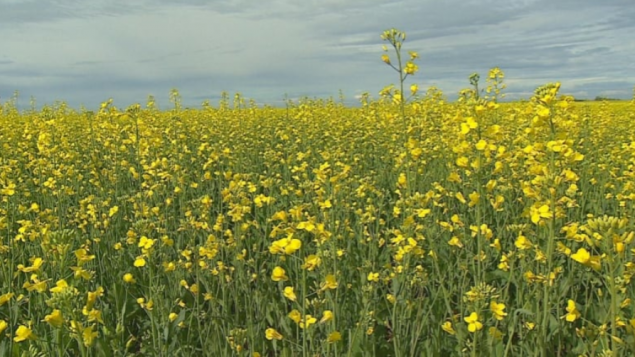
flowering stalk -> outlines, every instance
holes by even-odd
[[[414,75],[418,70],[418,66],[413,62],[420,56],[415,52],[409,51],[410,58],[405,64],[403,63],[401,49],[403,43],[406,39],[406,33],[393,28],[392,29],[384,31],[381,36],[381,40],[388,41],[395,51],[397,59],[397,64],[393,65],[388,54],[384,53],[381,60],[395,70],[399,75],[399,82],[400,88],[398,93],[388,90],[393,99],[394,102],[400,105],[402,117],[405,121],[405,102],[408,100],[404,98],[404,82],[409,75]],[[415,95],[417,91],[416,84],[411,87],[411,97]],[[388,52],[388,49],[384,44],[383,49],[384,52]]]

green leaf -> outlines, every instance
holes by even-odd
[[[534,316],[534,312],[531,311],[526,309],[516,309],[514,312],[514,313],[516,316],[521,315],[530,316]]]

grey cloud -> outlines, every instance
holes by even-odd
[[[88,66],[103,65],[117,63],[121,63],[125,61],[121,60],[111,61],[89,60],[83,60],[81,61],[77,61],[72,63],[72,67],[83,66]]]
[[[149,58],[144,58],[136,60],[137,63],[151,63],[162,62],[168,59],[181,57],[192,56],[208,53],[212,54],[216,56],[223,55],[236,55],[244,52],[244,49],[239,48],[231,49],[223,49],[219,47],[212,48],[206,48],[193,51],[183,52],[172,52],[162,55]]]
[[[25,1],[0,3],[2,7],[2,12],[0,12],[0,23],[6,27],[16,25],[25,25],[30,23],[49,22],[61,21],[67,19],[83,19],[95,17],[110,16],[117,16],[145,10],[144,2],[138,2],[118,0],[91,0],[87,1],[79,0],[53,0],[45,1],[27,0]]]

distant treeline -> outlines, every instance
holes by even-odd
[[[613,98],[600,96],[596,96],[595,99],[577,99],[579,98],[574,99],[574,101],[579,102],[598,101],[624,101],[624,99]]]

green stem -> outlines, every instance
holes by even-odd
[[[306,320],[306,295],[307,297],[306,288],[306,269],[302,269],[302,313],[304,321],[304,327],[302,330],[302,335],[303,357],[308,357],[307,339],[308,331],[307,331],[309,327]]]
[[[617,328],[616,324],[617,310],[618,309],[617,302],[617,293],[615,284],[614,267],[614,257],[608,257],[609,267],[609,286],[611,299],[610,318],[611,319],[610,323],[611,333],[610,344],[610,348],[613,353],[616,353],[616,349],[615,342],[613,336],[617,337]],[[611,238],[607,237],[607,245],[610,245],[610,239]]]
[[[554,248],[555,236],[556,214],[556,208],[555,201],[556,197],[555,176],[555,153],[551,153],[550,156],[549,169],[549,173],[552,177],[552,188],[549,199],[550,209],[552,216],[549,225],[549,233],[547,245],[546,259],[547,261],[546,280],[543,284],[543,314],[541,324],[541,342],[543,346],[542,352],[544,356],[549,356],[549,351],[547,347],[548,323],[548,318],[551,307],[550,300],[550,287],[549,280],[552,268],[552,260]],[[550,140],[555,139],[555,127],[553,122],[553,118],[550,117]]]

